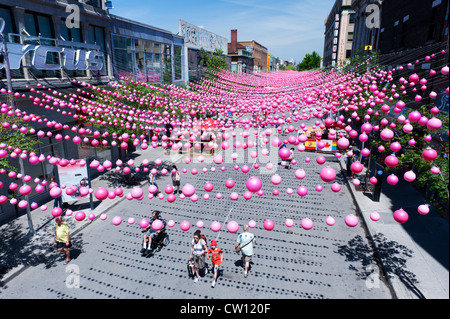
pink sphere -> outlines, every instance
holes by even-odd
[[[416,178],[416,174],[412,171],[408,171],[404,173],[404,179],[409,182],[413,182]]]
[[[214,189],[214,187],[212,183],[210,182],[206,182],[204,186],[205,191],[210,192]]]
[[[301,223],[301,227],[306,230],[310,230],[313,226],[313,224],[312,220],[308,218],[303,218],[305,219],[302,219]]]
[[[385,158],[385,164],[389,167],[393,167],[397,166],[399,161],[397,157],[394,155],[390,155]]]
[[[145,219],[141,219],[140,223],[139,221],[139,226],[143,229],[147,228],[149,225],[149,220],[148,220],[144,218]]]
[[[51,197],[56,198],[61,196],[62,192],[61,188],[57,187],[53,187],[50,191],[49,193]]]
[[[231,233],[236,233],[239,229],[239,224],[235,221],[231,221],[227,223],[227,230]]]
[[[169,220],[167,224],[169,228],[170,227],[174,227],[175,223],[173,220]]]
[[[182,192],[186,197],[190,197],[195,194],[195,189],[193,185],[189,184],[185,184],[182,188]]]
[[[306,196],[308,192],[306,187],[302,186],[301,186],[297,188],[297,194],[302,197]]]
[[[76,213],[74,217],[77,221],[81,221],[85,219],[86,215],[83,211],[80,211]]]
[[[237,200],[239,197],[238,193],[237,192],[233,192],[230,194],[230,198],[233,200]]]
[[[169,195],[168,193],[167,200],[167,201],[171,203],[175,201],[176,199],[176,195],[171,193]]]
[[[286,219],[285,221],[285,225],[288,227],[291,227],[295,224],[294,223],[292,219]]]
[[[433,161],[437,156],[437,152],[433,149],[429,147],[423,151],[422,154],[423,159],[425,159],[427,161]]]
[[[335,223],[335,219],[333,217],[329,216],[326,218],[326,224],[329,226],[333,226]]]
[[[252,193],[248,191],[244,192],[244,197],[246,200],[250,200],[252,197]]]
[[[220,231],[221,227],[221,226],[220,222],[216,221],[215,221],[211,223],[211,230],[215,232],[216,232]]]
[[[295,176],[296,178],[301,180],[302,179],[306,176],[306,174],[304,170],[302,169],[297,169],[295,173]]]
[[[418,212],[422,215],[426,215],[428,214],[430,210],[429,211],[429,206],[424,204],[418,206]]]
[[[97,199],[102,201],[106,199],[108,196],[109,192],[106,188],[102,187],[99,187],[95,192],[94,194]]]
[[[280,149],[278,153],[279,157],[284,160],[289,158],[290,154],[290,150],[286,147],[284,147]]]
[[[427,122],[427,128],[433,131],[440,129],[442,126],[442,121],[434,117]]]
[[[190,224],[188,221],[182,221],[180,225],[181,230],[185,231],[189,230],[191,225]]]
[[[91,221],[95,219],[95,214],[92,213],[88,215],[88,219],[91,220]]]
[[[19,192],[20,194],[26,196],[24,195],[28,195],[30,194],[32,190],[31,186],[30,186],[26,184],[24,185],[19,188]]]
[[[336,182],[337,183],[333,183],[331,186],[331,190],[334,192],[339,192],[341,190],[341,186],[340,184]]]
[[[358,219],[355,215],[351,214],[350,214],[345,217],[345,222],[347,226],[351,227],[355,227],[358,223]]]
[[[163,222],[159,219],[157,219],[153,221],[151,226],[152,228],[153,229],[157,231],[161,230],[164,226]]]
[[[408,216],[407,212],[402,209],[398,209],[400,210],[396,210],[393,215],[395,221],[397,221],[399,223],[404,223],[408,220],[409,216]]]
[[[256,177],[252,177],[248,179],[246,183],[246,188],[247,186],[248,191],[255,193],[259,191],[261,189],[262,185],[262,183],[260,179]]]
[[[372,212],[370,215],[370,219],[374,221],[378,221],[380,218],[380,214],[377,212]]]
[[[277,174],[276,174],[272,176],[271,179],[272,184],[277,185],[279,185],[281,182],[281,177]]]
[[[325,157],[323,156],[319,156],[316,158],[316,162],[320,165],[324,164],[326,161]]]
[[[325,182],[332,182],[336,177],[336,173],[334,169],[330,167],[325,167],[321,169],[320,175],[321,179]]]
[[[230,189],[234,187],[235,185],[235,184],[234,180],[230,178],[231,179],[227,179],[225,183],[225,186]]]
[[[394,136],[394,132],[391,130],[387,128],[385,128],[385,129],[381,131],[380,136],[382,140],[387,141],[391,140]]]
[[[361,173],[364,168],[364,166],[358,161],[354,162],[353,162],[350,167],[351,171],[356,174]]]
[[[256,222],[253,220],[251,220],[248,222],[248,226],[251,228],[255,228],[256,226]]]
[[[143,190],[139,187],[134,187],[131,191],[131,196],[136,199],[137,199],[143,196]]]
[[[61,216],[63,211],[62,210],[60,207],[56,207],[52,209],[51,213],[53,217],[56,217]]]
[[[269,231],[273,230],[274,226],[274,222],[272,220],[268,219],[269,220],[265,220],[263,224],[264,228]]]
[[[120,216],[115,216],[114,218],[113,216],[112,223],[113,225],[117,226],[121,224],[122,222],[122,220]]]

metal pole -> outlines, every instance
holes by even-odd
[[[14,99],[15,98],[11,97],[12,91],[12,86],[10,70],[9,60],[6,40],[3,31],[4,26],[5,22],[3,18],[0,18],[0,37],[2,38],[3,48],[3,52],[5,63],[5,70],[7,79],[8,93],[8,101],[12,107],[15,112],[15,104]],[[26,208],[29,228],[29,233],[26,235],[32,236],[36,233],[34,229],[29,205],[28,204]],[[19,156],[19,161],[20,169],[22,176],[25,176],[25,172],[23,163],[23,159]],[[29,203],[29,199],[28,195],[25,195],[25,200]],[[24,185],[28,184],[22,179],[23,186]]]

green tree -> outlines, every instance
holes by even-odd
[[[228,62],[227,62],[222,50],[217,48],[215,49],[214,53],[208,52],[203,48],[202,47],[200,51],[203,57],[203,58],[201,62],[202,65],[206,65],[208,71],[215,71],[224,70],[228,69]]]
[[[320,63],[321,59],[320,55],[315,51],[311,52],[313,53],[307,53],[303,59],[297,66],[297,70],[300,71],[304,71],[314,69],[316,69],[320,67]]]

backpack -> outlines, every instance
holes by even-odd
[[[200,234],[200,238],[204,240],[207,246],[207,242],[208,243],[205,235],[204,234]]]

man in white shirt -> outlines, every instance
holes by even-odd
[[[242,256],[242,260],[244,267],[244,277],[248,277],[248,270],[253,253],[253,246],[255,243],[255,238],[254,234],[250,233],[248,230],[249,226],[244,224],[243,228],[244,232],[239,235],[236,242],[235,247],[236,249],[240,244]]]

